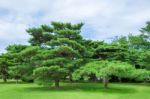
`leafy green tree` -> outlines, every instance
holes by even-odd
[[[9,68],[10,77],[16,79],[18,81],[20,79],[24,81],[32,81],[33,79],[33,75],[32,77],[33,71],[33,70],[35,67],[36,66],[34,61],[33,58],[33,57],[36,53],[38,51],[38,47],[34,46],[18,45],[11,45],[6,48],[10,57],[11,57],[12,62],[13,60],[13,65],[10,67]]]
[[[51,84],[51,81],[54,81],[55,85],[55,87],[59,87],[59,83],[60,79],[64,79],[64,78],[66,75],[67,69],[63,68],[60,68],[60,66],[51,66],[49,67],[42,67],[35,69],[34,74],[36,78],[35,80],[38,84],[47,85]]]
[[[27,30],[30,35],[32,35],[32,39],[31,37],[30,42],[33,45],[37,45],[42,49],[35,55],[34,59],[39,60],[41,62],[34,71],[36,81],[39,82],[44,82],[42,78],[43,77],[47,78],[48,80],[50,79],[55,82],[55,86],[58,87],[59,87],[59,81],[65,78],[69,77],[70,81],[72,78],[72,73],[76,68],[80,68],[79,67],[78,63],[79,65],[82,61],[82,57],[83,59],[86,55],[87,56],[86,48],[82,45],[82,37],[80,34],[81,28],[83,24],[81,23],[77,24],[65,23],[56,22],[52,22],[51,25],[52,26],[43,25],[39,28],[31,28]],[[40,34],[43,35],[46,33],[48,34],[46,35],[50,35],[53,37],[50,39],[45,39],[44,35],[40,37],[41,39],[35,37],[39,37],[39,32],[37,32],[37,30],[40,31]],[[46,75],[44,76],[41,75],[41,72],[45,72]],[[51,71],[54,70],[55,72]],[[50,73],[51,75],[48,74]]]
[[[21,59],[21,60],[17,67],[21,69],[18,69],[22,71],[19,71],[19,72],[23,71],[22,72],[22,80],[29,82],[27,81],[33,81],[34,77],[33,79],[33,70],[36,68],[37,64],[35,58],[34,60],[34,56],[38,53],[39,47],[37,46],[30,46],[20,52],[19,59]]]
[[[93,57],[95,59],[99,59],[106,60],[104,59],[111,60],[115,60],[126,61],[128,57],[128,49],[127,51],[126,47],[120,45],[112,44],[103,44],[101,45],[100,45],[95,49]]]
[[[83,23],[76,24],[56,22],[52,22],[50,26],[48,25],[42,25],[36,28],[30,28],[26,30],[31,37],[29,40],[30,45],[10,45],[5,49],[7,49],[7,53],[0,56],[0,74],[4,81],[7,81],[7,78],[13,78],[17,80],[17,81],[21,79],[24,81],[33,81],[33,79],[38,83],[43,85],[52,84],[54,81],[55,86],[59,88],[59,81],[68,79],[72,82],[72,72],[73,74],[73,78],[76,79],[84,78],[85,80],[93,78],[99,79],[103,80],[105,88],[107,87],[109,80],[112,76],[117,76],[115,77],[122,78],[135,79],[141,81],[148,81],[149,79],[150,61],[149,62],[150,56],[150,22],[147,22],[146,26],[140,30],[142,34],[136,35],[129,34],[128,36],[123,36],[117,37],[110,43],[106,43],[103,41],[99,41],[87,40],[83,38],[80,34]]]
[[[20,52],[26,48],[27,48],[27,45],[22,45],[18,44],[20,45],[14,44],[12,45],[7,46],[6,51],[7,49],[7,53],[16,54]]]
[[[7,80],[9,77],[9,66],[13,65],[12,64],[11,60],[9,59],[8,54],[2,54],[0,57],[0,75],[4,82],[7,82]]]
[[[134,35],[136,36],[130,34],[128,37],[129,41],[129,46],[130,48],[139,49],[149,49],[150,47],[150,42],[145,38],[144,37],[142,34],[138,35]]]
[[[150,60],[149,62],[150,56],[150,50],[146,49],[148,50],[143,50],[139,52],[141,53],[137,54],[138,58],[137,57],[137,62],[139,65],[141,69],[143,69],[150,70]]]
[[[88,63],[84,66],[79,69],[73,73],[73,76],[75,80],[79,80],[82,76],[85,79],[89,79],[89,75],[94,74],[97,78],[98,79],[102,79],[103,81],[104,87],[107,88],[109,80],[111,77],[112,76],[116,76],[122,78],[130,78],[134,77],[130,74],[132,74],[132,71],[136,70],[135,69],[132,65],[129,64],[124,62],[114,61],[108,61],[104,60],[106,61],[93,61]]]
[[[129,37],[123,36],[119,36],[121,37],[116,36],[118,37],[115,37],[111,43],[114,44],[115,44],[125,47],[126,45],[127,49],[129,45],[128,38]]]
[[[138,70],[134,70],[132,73],[132,78],[133,76],[135,80],[138,81],[143,81],[141,82],[145,81],[144,82],[150,81],[150,71],[149,71],[145,69],[136,69]]]
[[[140,30],[142,33],[142,35],[147,41],[150,41],[150,23],[149,20],[146,24],[146,26],[140,29],[142,30]],[[150,48],[150,44],[148,45],[149,47],[147,48]],[[150,42],[149,42],[149,43],[150,43]]]
[[[78,34],[80,34],[80,30],[83,25],[83,23],[76,24],[72,25],[71,23],[65,23],[55,22],[50,23],[52,24],[52,27],[51,27],[47,25],[41,25],[41,27],[37,28],[31,28],[27,29],[27,31],[32,37],[31,39],[30,37],[29,43],[31,43],[33,45],[38,45],[42,46],[43,45],[49,41],[53,40],[51,39],[56,39],[58,36],[61,37],[69,38],[75,40],[80,40],[82,37]]]
[[[146,38],[149,36],[145,36],[143,35],[148,35],[145,29],[143,28],[142,27],[143,33],[139,35],[131,35],[131,34],[126,37],[124,36],[119,37],[115,39],[112,43],[113,44],[117,44],[117,46],[122,46],[120,47],[125,49],[125,50],[121,52],[125,54],[122,55],[125,56],[126,61],[125,59],[125,61],[130,63],[136,67],[137,68],[144,69],[144,68],[148,70],[150,66],[149,65],[148,56],[149,58],[149,45],[150,43],[148,39]]]

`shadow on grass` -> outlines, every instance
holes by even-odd
[[[10,81],[8,82],[0,82],[0,84],[5,84],[3,85],[8,84],[27,84],[29,83],[23,82],[19,81],[21,82]]]
[[[47,87],[28,87],[24,88],[24,91],[33,91],[31,92],[35,91],[46,92],[44,91],[51,92],[57,92],[55,91],[59,92],[63,92],[67,91],[71,92],[69,91],[76,92],[78,91],[85,92],[83,91],[88,92],[93,92],[108,93],[112,94],[115,93],[122,94],[131,93],[135,93],[136,91],[137,90],[128,87],[124,87],[116,86],[117,85],[113,86],[113,85],[108,88],[104,88],[103,86],[99,84],[100,85],[96,84],[66,84],[60,87],[61,88]]]

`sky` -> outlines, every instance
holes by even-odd
[[[50,25],[51,20],[52,21],[56,21],[77,23],[82,22],[85,24],[82,29],[81,33],[83,37],[87,39],[100,40],[110,41],[111,40],[116,36],[121,36],[121,35],[125,36],[131,33],[135,35],[140,34],[139,30],[140,28],[145,26],[146,21],[150,21],[150,0],[0,0],[0,53],[6,52],[5,51],[5,49],[8,45],[13,44],[28,44],[28,40],[30,37],[26,31],[24,31],[30,27],[37,27],[41,25],[41,24],[45,24]]]

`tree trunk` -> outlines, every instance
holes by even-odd
[[[55,87],[58,88],[59,88],[59,80],[55,80]]]
[[[71,73],[69,76],[69,81],[72,82],[73,82]]]
[[[121,77],[120,79],[119,77],[118,79],[121,84],[122,80]]]
[[[7,82],[7,78],[5,76],[3,79],[4,82]]]
[[[108,78],[107,77],[103,77],[103,83],[105,88],[108,88]]]

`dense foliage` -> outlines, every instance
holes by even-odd
[[[107,43],[103,41],[96,41],[84,39],[81,34],[81,30],[83,23],[76,24],[56,22],[52,22],[50,26],[48,25],[42,25],[36,28],[30,28],[26,30],[31,37],[29,40],[30,45],[10,45],[6,48],[8,53],[0,54],[0,76],[5,82],[9,79],[16,79],[16,81],[20,80],[28,82],[35,82],[41,85],[50,85],[55,84],[55,87],[59,87],[59,81],[79,81],[83,80],[90,81],[88,80],[102,81],[105,87],[107,87],[109,81],[113,79],[116,81],[120,81],[125,78],[128,81],[137,81],[148,82],[150,79],[150,60],[149,62],[150,56],[150,22],[147,22],[146,26],[140,30],[142,34],[136,35],[132,35],[116,37],[111,43]]]

